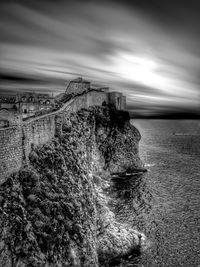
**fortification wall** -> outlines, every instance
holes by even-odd
[[[67,103],[59,110],[52,113],[37,117],[24,122],[17,127],[12,127],[8,128],[0,129],[0,184],[5,181],[6,177],[11,173],[15,171],[19,170],[23,163],[28,163],[29,154],[31,151],[33,145],[40,145],[44,144],[49,141],[54,137],[57,132],[62,130],[62,125],[64,120],[69,120],[69,116],[71,112],[75,112],[83,108],[87,108],[93,105],[97,105],[101,106],[104,101],[107,103],[108,101],[108,97],[106,93],[102,92],[91,91],[85,94],[76,97]]]
[[[126,109],[126,96],[122,96],[122,102],[121,109],[124,110]]]
[[[4,182],[4,181],[8,175],[15,171],[19,170],[22,164],[24,155],[22,141],[23,143],[23,139],[22,128],[20,127],[14,126],[4,129],[0,129],[0,183]]]
[[[34,118],[27,121],[20,125],[7,128],[0,129],[0,184],[4,182],[7,176],[13,172],[19,170],[23,163],[27,163],[29,154],[31,151],[33,145],[40,145],[44,144],[49,141],[55,136],[57,124],[58,123],[57,118],[61,118],[61,122],[62,124],[62,119],[68,111],[73,102],[74,101],[69,101],[59,110],[55,112]]]
[[[123,99],[122,93],[118,92],[110,92],[108,98],[109,96],[109,103],[115,105],[115,107],[119,110],[124,109],[123,105],[123,101],[122,97]]]
[[[83,95],[75,97],[73,102],[69,105],[69,109],[67,110],[68,114],[70,112],[75,112],[83,108],[88,108],[87,101],[87,94],[83,94]]]
[[[105,102],[106,103],[108,103],[108,94],[104,93],[106,92],[95,91],[91,91],[89,92],[88,92],[86,96],[87,96],[87,105],[90,106],[94,105],[94,106],[98,105],[97,106],[101,105],[100,106]]]
[[[50,140],[55,136],[56,125],[55,124],[55,114],[51,114],[41,117],[36,118],[33,120],[23,125],[22,129],[24,137],[25,157],[28,162],[28,156],[31,151],[32,147],[32,145],[40,145],[44,144]]]
[[[68,86],[66,90],[66,94],[73,94],[71,93],[77,94],[82,93],[86,91],[90,88],[90,83],[88,82],[79,82],[71,81]]]

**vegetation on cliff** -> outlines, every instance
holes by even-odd
[[[139,233],[128,225],[123,225],[116,221],[114,213],[109,209],[107,191],[109,184],[110,173],[117,172],[129,171],[142,166],[141,162],[138,156],[138,142],[140,138],[139,132],[129,123],[128,113],[105,107],[93,107],[87,110],[82,110],[76,113],[71,113],[59,129],[57,136],[50,142],[41,147],[35,147],[29,156],[30,162],[18,172],[12,175],[0,188],[0,224],[1,228],[0,259],[0,265],[5,267],[14,266],[89,266],[93,267],[103,265],[110,259],[127,254],[140,245]]]

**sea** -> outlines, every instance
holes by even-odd
[[[147,245],[139,255],[135,255],[121,262],[118,266],[159,267],[176,267],[180,266],[189,267],[200,267],[200,121],[196,120],[146,120],[139,119],[130,121],[140,132],[142,137],[139,146],[140,157],[148,170],[147,173],[134,176],[122,181],[118,179],[114,184],[118,198],[117,204],[115,208],[116,218],[123,223],[127,223],[144,233],[147,239]]]

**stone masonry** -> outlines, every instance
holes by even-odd
[[[20,123],[20,124],[5,128],[0,129],[0,184],[2,184],[11,173],[20,169],[22,165],[28,163],[29,154],[33,146],[38,145],[42,145],[49,141],[54,137],[61,127],[58,126],[68,117],[71,112],[75,112],[83,108],[87,108],[94,105],[101,106],[109,103],[109,99],[111,99],[111,103],[115,104],[115,102],[120,105],[118,98],[122,99],[122,94],[114,92],[110,93],[106,92],[109,90],[90,90],[80,95],[74,96],[73,99],[66,103],[65,103],[63,107],[57,111],[44,115],[36,117]],[[116,105],[116,109],[117,108],[121,109],[121,106]],[[86,87],[89,85],[86,83]]]

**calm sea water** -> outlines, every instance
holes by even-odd
[[[131,178],[125,182],[121,181],[114,182],[118,199],[116,207],[117,219],[123,222],[127,222],[145,233],[149,241],[149,247],[137,258],[124,262],[121,266],[158,267],[165,266],[176,267],[180,266],[189,267],[196,267],[200,266],[200,121],[141,120],[133,120],[132,123],[138,128],[141,133],[142,137],[140,144],[140,155],[149,170],[147,174]]]

